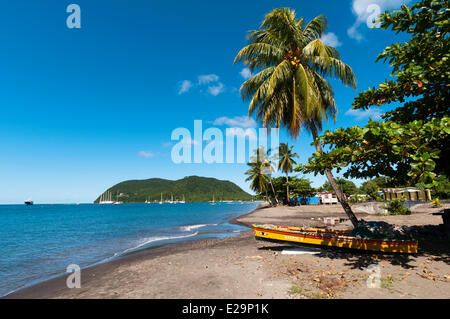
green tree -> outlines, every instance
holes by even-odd
[[[327,26],[327,19],[323,16],[318,16],[306,24],[304,18],[297,18],[294,11],[288,8],[278,8],[267,14],[259,29],[250,33],[249,38],[250,44],[244,47],[236,56],[235,63],[242,62],[248,66],[252,73],[256,70],[260,71],[245,82],[240,89],[240,94],[244,100],[249,100],[249,115],[255,113],[257,118],[262,121],[264,126],[286,127],[291,135],[297,138],[302,127],[307,129],[316,141],[324,119],[335,118],[336,112],[336,106],[333,89],[324,77],[332,77],[341,81],[346,85],[356,86],[355,78],[352,69],[341,61],[339,53],[335,48],[325,45],[320,39]],[[339,188],[330,170],[324,171],[345,211],[354,225],[358,224],[357,220]],[[321,153],[322,149],[320,143],[315,143],[317,153]]]
[[[316,193],[315,189],[311,185],[311,181],[307,179],[294,177],[290,177],[289,182],[283,177],[272,178],[273,185],[278,198],[283,200],[283,201],[287,202],[286,191],[286,185],[289,184],[290,190],[290,195],[297,197],[308,197],[312,196]]]
[[[401,185],[394,185],[390,179],[384,176],[378,176],[371,180],[376,183],[377,186],[381,189],[385,188],[389,188],[399,186]]]
[[[393,68],[391,76],[394,80],[390,80],[359,94],[353,104],[354,109],[366,109],[370,107],[393,103],[399,103],[398,107],[384,114],[382,121],[371,121],[364,127],[352,127],[324,133],[319,142],[330,149],[327,153],[314,154],[305,168],[305,172],[319,173],[327,169],[337,168],[339,170],[346,168],[345,177],[368,178],[383,175],[387,177],[391,184],[409,186],[420,185],[425,188],[436,187],[450,175],[450,153],[448,149],[450,133],[450,119],[448,109],[450,102],[450,47],[448,34],[450,17],[449,1],[439,0],[422,0],[409,7],[404,4],[400,11],[386,12],[380,16],[381,28],[409,34],[410,40],[403,43],[396,43],[389,46],[379,55],[377,61],[382,60],[387,61]]]
[[[376,198],[378,195],[379,186],[378,185],[374,180],[368,180],[370,181],[365,181],[361,186],[361,192],[371,197],[372,198]]]
[[[290,202],[289,187],[289,173],[291,173],[296,162],[293,158],[298,158],[297,154],[292,152],[293,146],[289,147],[287,143],[281,143],[279,147],[279,156],[278,160],[279,160],[278,168],[283,172],[286,174],[286,200],[288,204]]]
[[[297,197],[310,197],[315,195],[316,191],[311,185],[312,183],[309,179],[301,178],[290,178],[292,179],[288,183],[290,186],[292,194]]]
[[[336,183],[337,183],[344,194],[349,195],[357,194],[358,193],[358,189],[355,184],[351,181],[339,177],[336,179]],[[328,191],[330,192],[334,190],[330,183],[326,181],[322,187],[323,190]]]
[[[283,202],[287,202],[286,193],[286,181],[285,177],[275,177],[277,178],[272,178],[272,183],[276,194],[278,199]]]
[[[442,199],[449,199],[450,197],[450,182],[447,177],[443,176],[440,176],[438,179],[438,185],[435,187],[433,196]]]

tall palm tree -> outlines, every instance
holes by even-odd
[[[255,155],[251,157],[251,162],[256,163],[261,162],[260,166],[261,172],[265,174],[267,178],[268,184],[270,184],[273,194],[276,206],[277,204],[278,206],[279,202],[273,185],[271,176],[274,171],[269,155],[270,151],[269,149],[266,153],[264,146],[260,146],[259,148],[254,151]],[[251,165],[251,163],[248,164]]]
[[[290,202],[289,187],[288,183],[289,181],[289,173],[293,171],[293,167],[296,163],[297,162],[293,159],[298,157],[297,153],[292,153],[293,146],[289,147],[287,143],[280,143],[279,148],[278,161],[279,159],[278,165],[278,169],[279,169],[286,174],[286,198],[288,203]]]
[[[267,187],[269,183],[269,177],[264,173],[263,164],[260,160],[256,162],[252,162],[248,164],[251,168],[244,174],[249,175],[246,180],[247,181],[251,181],[251,183],[250,188],[254,191],[259,194],[261,194],[265,193],[268,201]]]
[[[244,62],[252,73],[259,71],[244,83],[239,90],[243,100],[250,100],[249,114],[256,114],[257,119],[262,120],[264,126],[286,127],[293,138],[297,138],[303,127],[312,134],[317,152],[323,152],[318,140],[319,132],[322,128],[322,121],[330,117],[335,120],[337,112],[333,89],[324,77],[333,77],[356,89],[356,81],[352,69],[340,60],[339,52],[334,48],[323,43],[321,38],[327,26],[327,18],[321,15],[306,23],[303,18],[297,18],[294,11],[288,8],[278,8],[267,14],[259,29],[250,33],[248,37],[250,44],[244,47],[237,55],[234,62]],[[331,172],[327,170],[326,175],[345,211],[354,225],[358,222],[350,207],[346,201]]]

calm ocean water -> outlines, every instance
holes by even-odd
[[[85,204],[75,205],[0,205],[0,296],[24,287],[64,273],[68,265],[77,264],[82,268],[101,262],[108,261],[130,252],[148,247],[184,241],[211,238],[222,238],[236,235],[247,228],[227,223],[231,219],[249,212],[257,207],[257,203],[218,203],[214,206],[207,203],[187,203],[185,204],[138,204],[104,205]]]

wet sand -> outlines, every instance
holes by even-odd
[[[23,289],[5,297],[8,298],[170,298],[192,299],[291,298],[450,298],[450,242],[448,237],[439,235],[439,226],[442,222],[442,217],[431,215],[435,210],[425,206],[414,210],[411,216],[385,216],[369,215],[355,209],[358,218],[377,220],[414,227],[419,235],[419,253],[415,255],[401,255],[328,249],[318,249],[319,254],[285,255],[281,252],[290,246],[256,241],[252,231],[244,232],[238,236],[221,240],[210,240],[184,243],[161,248],[144,250],[107,263],[81,270],[81,288],[68,289],[66,285],[66,275]],[[290,226],[299,225],[316,226],[322,224],[322,217],[346,217],[340,205],[328,206],[316,206],[260,208],[249,214],[237,218],[233,222],[245,225],[270,223]],[[376,288],[369,288],[367,284],[374,268],[379,270],[379,281],[375,281]],[[339,224],[340,228],[350,228],[349,221]]]

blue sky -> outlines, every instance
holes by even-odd
[[[247,74],[242,65],[233,65],[234,56],[246,43],[246,33],[258,27],[266,13],[277,7],[286,6],[296,10],[297,15],[309,20],[321,13],[328,17],[329,27],[325,40],[338,48],[343,60],[353,68],[358,82],[357,91],[333,81],[339,112],[337,122],[324,125],[328,129],[365,124],[370,116],[376,117],[385,110],[374,109],[368,112],[350,111],[352,102],[357,93],[388,78],[391,70],[387,64],[375,63],[377,56],[388,44],[406,40],[393,32],[367,28],[367,6],[375,3],[383,10],[397,8],[407,0],[353,0],[279,1],[273,0],[243,1],[191,1],[175,2],[118,0],[114,1],[15,1],[2,2],[0,14],[0,38],[3,46],[0,52],[0,203],[21,203],[30,196],[38,203],[91,202],[105,189],[123,180],[156,177],[174,179],[195,175],[231,180],[248,192],[248,185],[243,174],[247,168],[244,164],[173,164],[170,155],[171,131],[180,126],[193,130],[194,120],[203,120],[204,127],[213,126],[223,129],[231,125],[250,126],[255,124],[241,118],[247,114],[248,105],[239,98],[238,89]],[[294,144],[302,163],[313,153],[310,134],[303,132],[294,142],[282,130],[280,139]],[[72,2],[81,7],[81,29],[69,29],[66,25],[66,8]],[[308,176],[319,187],[326,180],[323,176]]]

